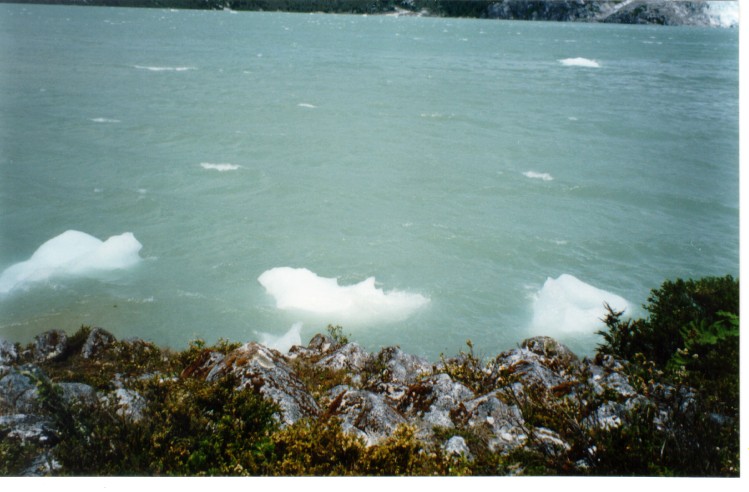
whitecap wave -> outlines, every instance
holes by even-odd
[[[594,60],[589,59],[580,57],[575,58],[569,58],[557,60],[563,65],[566,66],[572,66],[592,68],[599,68],[600,64]]]
[[[296,106],[303,108],[314,109],[318,107],[314,105],[309,103],[300,103]]]
[[[605,302],[615,310],[629,312],[632,305],[622,297],[590,285],[569,274],[563,274],[556,279],[548,278],[541,289],[534,295],[532,328],[535,332],[553,337],[562,334],[582,333],[591,334],[605,326],[601,320],[606,316]]]
[[[240,166],[238,165],[227,163],[201,163],[201,167],[208,170],[216,170],[220,172],[232,171],[240,168]]]
[[[357,284],[341,286],[336,278],[324,278],[305,268],[277,267],[266,271],[258,277],[258,281],[275,300],[277,308],[281,310],[301,312],[323,319],[327,322],[353,324],[375,321],[382,322],[402,321],[431,301],[427,298],[419,294],[392,290],[387,292],[375,287],[375,278],[371,277]]]
[[[96,117],[98,118],[92,118],[91,121],[97,123],[120,123],[120,120],[116,119],[100,117]]]
[[[550,181],[554,179],[549,173],[540,173],[532,171],[527,171],[522,174],[525,176],[532,179],[540,179],[544,181]]]
[[[196,70],[196,67],[186,66],[175,66],[177,67],[169,66],[150,66],[134,65],[134,68],[142,70],[146,70],[156,72],[162,72],[166,71],[175,72],[181,72],[193,70]]]
[[[301,337],[301,330],[303,326],[302,322],[297,322],[284,334],[279,336],[268,333],[259,333],[260,343],[269,348],[277,350],[283,353],[287,353],[292,346],[302,344]]]
[[[103,273],[130,268],[141,260],[139,253],[142,247],[132,233],[127,232],[117,236],[113,236],[103,241],[81,231],[69,230],[43,243],[28,260],[17,263],[5,269],[0,277],[0,293],[7,293],[17,288],[58,277],[97,277]]]

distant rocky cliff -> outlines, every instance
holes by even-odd
[[[371,14],[465,17],[519,20],[589,22],[671,25],[686,25],[720,27],[736,27],[738,23],[738,1],[633,0],[0,0],[0,2],[86,5],[191,9],[310,12]]]
[[[638,0],[600,1],[576,0],[557,1],[553,0],[503,0],[490,4],[487,9],[487,16],[491,18],[504,19],[595,22],[636,24],[681,25],[732,27],[738,24],[738,2],[718,2],[662,0],[650,1]]]

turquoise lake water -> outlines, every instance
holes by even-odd
[[[736,29],[636,26],[375,16],[191,11],[10,5],[0,4],[0,337],[23,342],[50,328],[72,331],[85,324],[179,348],[195,338],[265,341],[282,349],[336,323],[368,350],[391,344],[432,359],[457,353],[470,338],[481,354],[493,355],[536,333],[555,336],[582,355],[594,351],[604,300],[635,315],[650,293],[666,279],[739,274],[738,33]]]

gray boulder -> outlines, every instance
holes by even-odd
[[[17,346],[9,341],[4,339],[0,339],[0,366],[13,364],[18,361],[19,357]]]
[[[237,390],[250,390],[260,394],[278,404],[281,410],[279,417],[282,426],[290,425],[299,420],[306,417],[314,417],[320,414],[320,409],[316,401],[309,393],[304,385],[298,378],[284,356],[276,351],[254,342],[250,342],[232,351],[213,366],[206,376],[206,381],[214,381],[225,375],[230,374],[236,377],[238,381]]]
[[[36,383],[32,376],[33,373],[36,377],[44,377],[38,369],[34,366],[23,366],[20,368],[11,368],[0,380],[0,412],[9,414],[18,413],[31,413],[38,410],[38,391]]]
[[[433,365],[427,360],[421,357],[403,352],[399,347],[386,347],[381,350],[377,356],[380,361],[384,362],[387,382],[398,383],[408,385],[417,382],[421,377],[431,374],[433,370]]]
[[[117,414],[134,422],[140,421],[146,408],[147,404],[146,400],[137,392],[133,390],[125,388],[117,388],[114,393],[105,398],[106,401],[113,402],[117,409]]]
[[[467,415],[467,426],[489,436],[488,443],[491,450],[506,452],[518,447],[525,443],[527,439],[527,435],[525,431],[525,422],[519,408],[515,405],[509,405],[504,402],[493,393],[465,402],[463,406]]]
[[[453,436],[444,443],[443,442],[442,448],[445,453],[449,455],[458,456],[465,456],[469,461],[473,459],[473,457],[468,446],[463,437],[459,436]]]
[[[93,358],[100,354],[110,347],[117,339],[109,332],[101,328],[94,328],[89,334],[81,350],[81,354],[83,358],[88,359]]]
[[[30,442],[40,444],[50,444],[55,442],[57,438],[55,432],[49,420],[34,414],[16,413],[17,414],[0,415],[0,437],[6,436],[10,438],[19,439],[22,443]]]
[[[364,390],[357,390],[345,385],[341,385],[332,389],[329,393],[332,402],[327,413],[341,418],[343,431],[362,437],[368,446],[376,445],[392,434],[398,426],[407,422],[405,418],[390,406],[383,395]]]
[[[422,419],[424,423],[430,427],[437,426],[451,428],[455,425],[451,417],[451,412],[459,407],[462,402],[475,398],[475,393],[462,384],[454,381],[448,374],[438,374],[410,386],[406,395],[402,400],[398,407],[404,414]]]
[[[37,362],[43,362],[56,360],[63,357],[68,347],[68,338],[66,333],[61,330],[51,330],[36,336],[34,339],[34,360]]]
[[[355,374],[360,373],[365,367],[371,356],[368,352],[366,352],[358,343],[347,343],[319,359],[315,364],[320,367],[324,367],[336,370],[345,370]]]

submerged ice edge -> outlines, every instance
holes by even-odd
[[[126,232],[103,241],[86,233],[74,230],[68,230],[42,244],[28,260],[14,264],[4,270],[0,276],[0,294],[6,294],[16,289],[26,287],[32,284],[62,277],[71,277],[94,278],[108,272],[127,269],[142,261],[139,255],[142,245],[131,232]]]
[[[302,345],[301,332],[303,326],[303,322],[295,322],[288,331],[283,334],[279,335],[263,332],[256,332],[259,338],[259,342],[269,348],[277,350],[282,353],[287,353],[291,347],[298,345]]]

